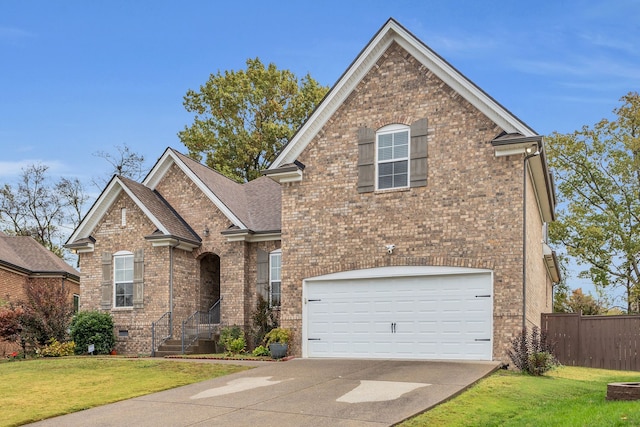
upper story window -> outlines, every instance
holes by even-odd
[[[121,207],[121,226],[124,227],[126,226],[126,221],[127,209],[123,207],[122,209]]]
[[[271,307],[279,307],[281,303],[281,264],[282,254],[281,250],[277,250],[270,253],[269,266],[269,302]]]
[[[114,256],[114,307],[133,307],[133,287],[134,265],[134,257],[133,253],[126,251],[119,251]]]
[[[383,127],[376,133],[376,163],[377,189],[405,188],[409,185],[410,133],[408,126],[395,124]]]

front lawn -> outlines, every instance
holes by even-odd
[[[188,363],[158,359],[139,359],[84,357],[50,358],[0,363],[0,377],[1,381],[0,394],[0,426],[14,426],[72,412],[193,383],[243,370],[248,368],[229,364]]]
[[[423,414],[402,423],[401,427],[432,426],[594,426],[640,426],[640,401],[606,401],[607,384],[611,382],[639,382],[640,373],[636,372],[603,370],[577,367],[561,367],[541,377],[535,377],[509,371],[500,371],[480,382],[461,395]]]

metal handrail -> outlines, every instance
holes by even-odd
[[[169,311],[167,311],[156,321],[152,323],[152,349],[151,354],[153,358],[155,356],[158,349],[166,340],[170,338],[172,333],[171,329],[172,321],[172,313]]]
[[[210,340],[213,335],[215,325],[220,324],[220,300],[219,300],[211,306],[208,311],[196,311],[182,322],[182,354],[184,354],[198,339],[206,336]]]

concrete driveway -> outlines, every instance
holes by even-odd
[[[263,362],[254,369],[186,386],[43,421],[32,425],[41,426],[219,426],[372,426],[389,426],[415,415],[451,397],[498,368],[498,362],[453,362],[328,359],[296,359],[281,363]]]

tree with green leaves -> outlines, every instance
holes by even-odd
[[[565,246],[569,255],[588,268],[580,273],[580,277],[591,279],[596,287],[602,289],[623,288],[627,312],[637,311],[640,291],[640,97],[637,92],[631,92],[621,98],[622,105],[614,110],[616,116],[614,120],[603,119],[591,127],[586,126],[570,134],[553,134],[547,140],[549,163],[557,179],[560,201],[557,220],[550,227],[551,242]]]
[[[289,70],[280,70],[272,63],[265,67],[259,58],[246,60],[247,70],[218,72],[212,75],[199,91],[189,90],[184,98],[184,105],[187,111],[195,114],[194,122],[177,134],[188,149],[191,157],[198,161],[204,160],[208,166],[239,182],[249,181],[260,176],[260,171],[268,167],[300,126],[304,123],[329,89],[321,85],[308,74],[300,80]]]

